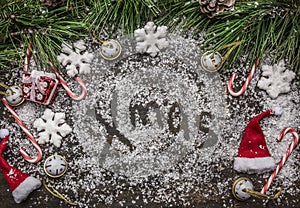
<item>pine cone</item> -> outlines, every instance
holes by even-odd
[[[47,6],[51,7],[55,7],[60,5],[64,3],[64,0],[40,0],[41,3]]]
[[[201,12],[205,14],[209,17],[211,18],[215,16],[214,15],[218,14],[224,11],[233,10],[234,8],[235,0],[199,0],[201,11]]]

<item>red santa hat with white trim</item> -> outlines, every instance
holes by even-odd
[[[10,166],[7,162],[2,156],[3,152],[6,148],[8,143],[9,135],[9,131],[6,129],[1,129],[0,132],[0,139],[2,139],[0,143],[0,168],[2,171],[6,180],[9,185],[12,192],[13,197],[16,203],[19,203],[26,199],[30,193],[41,186],[41,181],[24,173],[19,170],[15,168]]]
[[[238,156],[234,158],[234,170],[251,174],[252,173],[260,173],[272,170],[274,170],[276,165],[274,159],[272,158],[267,146],[263,132],[260,126],[259,122],[262,118],[273,115],[282,115],[282,108],[277,107],[272,110],[268,110],[252,118],[246,127],[243,136],[242,140],[239,147]]]

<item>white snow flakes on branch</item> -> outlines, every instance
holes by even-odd
[[[167,27],[165,26],[157,26],[152,22],[148,22],[144,28],[135,30],[134,33],[137,43],[136,48],[137,52],[144,53],[148,53],[153,57],[157,55],[160,51],[168,46],[168,42],[166,38],[168,32],[167,31]]]
[[[261,89],[266,90],[270,97],[274,99],[278,97],[278,95],[282,93],[286,93],[290,91],[290,83],[295,77],[295,73],[286,69],[285,64],[283,60],[273,66],[267,65],[263,65],[262,68],[262,78],[258,81],[257,86]]]
[[[44,144],[47,142],[53,143],[55,146],[60,147],[62,138],[72,132],[72,130],[70,126],[69,125],[65,123],[65,113],[55,113],[50,110],[51,109],[46,109],[42,117],[35,120],[33,124],[34,127],[39,131],[38,135],[39,135],[38,141],[40,144]]]
[[[65,67],[66,67],[67,73],[70,77],[74,77],[75,76],[79,73],[83,74],[87,74],[90,73],[91,67],[90,69],[90,64],[94,56],[92,53],[87,53],[89,52],[85,50],[87,49],[83,40],[80,40],[75,43],[74,42],[75,51],[73,51],[71,46],[65,43],[62,44],[62,52],[57,58],[60,63]]]

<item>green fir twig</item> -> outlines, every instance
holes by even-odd
[[[139,0],[65,0],[63,5],[53,8],[41,4],[39,0],[2,0],[0,4],[0,69],[7,69],[13,65],[22,65],[27,42],[31,42],[35,52],[36,62],[44,68],[47,64],[48,59],[55,62],[56,56],[60,51],[62,42],[81,37],[91,31],[100,35],[107,31],[111,34],[118,32],[131,33],[142,26],[148,21],[154,21],[158,24],[169,26],[170,32],[178,29],[194,33],[196,38],[198,34],[205,34],[205,50],[217,49],[227,44],[244,39],[243,44],[233,51],[226,62],[227,66],[232,64],[240,58],[241,54],[248,54],[246,63],[253,62],[256,57],[264,58],[266,54],[273,53],[274,62],[284,58],[288,60],[288,64],[299,74],[300,60],[299,44],[300,0],[276,0],[272,1],[256,0],[236,0],[235,9],[217,15],[213,18],[209,18],[201,12],[198,0],[193,1],[185,0]],[[229,68],[225,66],[223,69]]]
[[[78,20],[68,8],[66,5],[55,8],[50,8],[43,5],[38,1],[32,0],[15,0],[1,6],[0,15],[0,48],[6,48],[3,52],[3,56],[0,56],[0,68],[6,68],[13,67],[8,63],[13,62],[17,62],[17,65],[22,65],[24,60],[24,56],[27,44],[30,42],[32,46],[36,63],[44,69],[48,70],[48,62],[49,60],[56,65],[58,65],[56,58],[57,54],[59,54],[61,49],[61,43],[70,39],[71,38],[77,38],[84,35],[83,31],[85,28],[84,24]],[[24,53],[20,53],[21,50]]]
[[[161,12],[152,0],[114,0],[96,0],[91,2],[91,10],[89,14],[85,19],[85,23],[88,24],[90,29],[99,33],[101,33],[106,27],[110,32],[115,32],[120,28],[122,33],[133,33],[134,29],[135,29],[141,26],[142,22],[148,21],[152,19]]]
[[[198,34],[205,32],[207,50],[213,49],[215,50],[227,44],[244,39],[243,45],[233,51],[226,62],[227,66],[233,64],[241,54],[248,54],[246,63],[251,62],[253,63],[256,58],[261,58],[270,53],[274,53],[274,62],[278,61],[284,58],[288,60],[288,64],[292,68],[299,74],[300,60],[300,54],[299,50],[300,40],[299,30],[300,24],[300,1],[292,0],[283,0],[265,1],[261,0],[255,1],[246,0],[236,2],[234,10],[221,13],[212,18],[207,17],[201,13],[198,1],[184,1],[174,0],[168,2],[169,12],[164,13],[159,19],[159,24],[166,24],[170,27],[171,31],[178,28],[185,30],[192,30],[194,34]]]

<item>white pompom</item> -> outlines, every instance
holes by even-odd
[[[0,138],[3,138],[9,135],[9,133],[8,129],[0,129]]]
[[[273,108],[273,111],[275,115],[281,115],[283,113],[283,109],[280,107],[277,107]]]

